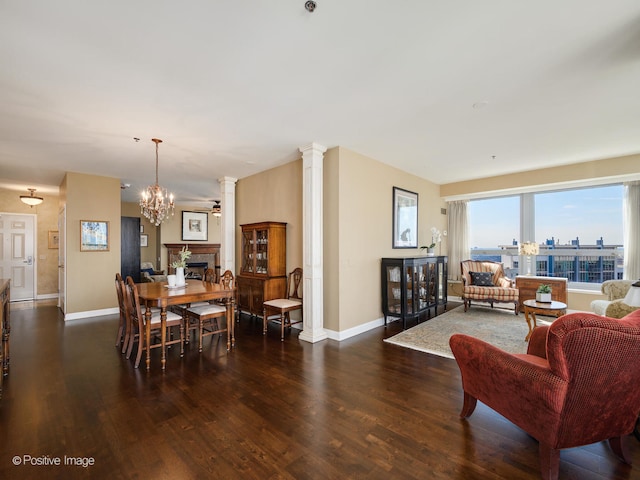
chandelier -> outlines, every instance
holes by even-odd
[[[158,181],[158,145],[163,141],[155,138],[151,140],[156,144],[156,179],[155,184],[147,187],[142,193],[140,202],[141,212],[154,226],[159,226],[169,215],[173,216],[174,212],[174,198],[173,194],[168,194],[167,190],[159,186]]]

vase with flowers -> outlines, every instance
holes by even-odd
[[[176,274],[176,286],[185,286],[185,277],[184,270],[186,266],[186,261],[191,257],[191,252],[187,248],[186,244],[178,253],[179,259],[175,260],[171,265],[175,270]]]

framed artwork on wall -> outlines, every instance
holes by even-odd
[[[59,247],[59,231],[48,231],[48,248],[51,249],[58,249]]]
[[[204,212],[182,211],[182,241],[208,241],[208,213]]]
[[[393,242],[392,246],[394,249],[407,248],[418,248],[418,194],[397,187],[393,187]]]
[[[140,237],[140,246],[143,247],[148,247],[148,234],[141,234]]]
[[[80,220],[80,231],[81,235],[80,250],[83,251],[109,251],[109,221]]]

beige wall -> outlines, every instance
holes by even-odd
[[[446,216],[441,214],[440,209],[446,206],[439,196],[439,186],[435,184],[344,148],[337,147],[325,153],[324,170],[324,222],[325,248],[324,252],[325,328],[340,332],[381,318],[380,258],[385,257],[405,257],[421,255],[420,249],[392,249],[392,199],[394,186],[418,193],[418,245],[430,242],[432,226],[442,230],[446,229]],[[441,253],[446,256],[443,243]]]
[[[286,239],[287,251],[286,260],[288,272],[297,267],[302,267],[302,237],[303,233],[302,214],[302,160],[297,160],[284,165],[238,180],[236,187],[236,272],[240,272],[241,250],[241,232],[240,225],[245,224],[266,221],[286,222]]]
[[[61,201],[66,201],[66,244],[67,250],[66,273],[67,279],[66,294],[66,315],[118,307],[113,283],[115,273],[120,271],[120,229],[121,205],[120,180],[116,178],[95,176],[69,172],[65,176],[61,189]],[[80,220],[96,220],[109,222],[109,252],[92,252],[80,251]]]
[[[208,241],[182,241],[182,211],[190,211],[207,212],[201,207],[176,204],[174,216],[162,224],[159,229],[159,236],[158,240],[160,243],[161,269],[168,272],[168,258],[167,249],[163,244],[170,243],[199,244],[206,243],[220,243],[221,236],[220,229],[220,220],[209,213],[208,214]]]
[[[37,245],[36,266],[37,270],[36,287],[35,293],[38,297],[47,296],[55,296],[58,292],[58,249],[48,249],[48,243],[49,231],[58,231],[58,209],[59,197],[55,195],[45,195],[36,191],[37,195],[44,198],[44,202],[38,206],[30,207],[20,201],[20,195],[28,195],[27,191],[22,192],[0,188],[0,212],[19,214],[32,214],[36,215]]]
[[[609,180],[613,182],[640,176],[640,155],[627,156],[580,163],[492,177],[483,178],[461,182],[440,185],[440,193],[442,197],[471,196],[478,193],[493,192],[542,186],[552,186],[556,184],[569,184],[578,182],[599,181]]]

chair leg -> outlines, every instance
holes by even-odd
[[[559,475],[560,450],[554,449],[547,445],[540,442],[539,446],[539,450],[541,474],[543,480],[557,480]]]
[[[474,411],[476,407],[477,403],[477,399],[469,394],[465,390],[464,395],[463,407],[459,417],[466,418],[470,416]]]
[[[614,453],[623,460],[627,464],[631,466],[632,462],[628,447],[627,436],[620,436],[618,437],[610,438],[609,441],[611,447]]]
[[[280,317],[281,325],[281,341],[284,341],[284,337],[285,321],[285,314],[283,313],[282,312]]]
[[[138,368],[141,360],[142,354],[142,352],[147,350],[149,346],[144,344],[146,343],[145,341],[142,334],[139,334],[138,347],[138,349],[136,359],[134,366],[134,368]],[[146,345],[144,349],[142,345]]]
[[[199,319],[199,352],[202,352],[203,346],[203,321],[201,317]]]
[[[266,335],[267,331],[267,321],[268,323],[267,316],[267,310],[265,307],[263,310],[263,335]]]
[[[180,332],[180,347],[181,345],[180,357],[184,357],[184,347],[185,339],[184,330],[185,332],[184,324],[182,321],[179,326]]]

